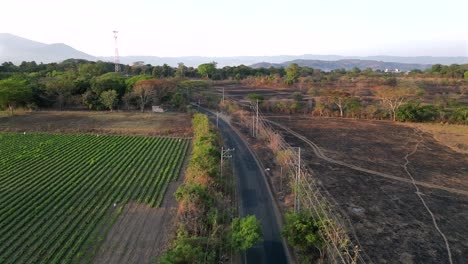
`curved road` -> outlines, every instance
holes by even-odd
[[[262,225],[263,237],[263,242],[248,250],[243,257],[243,263],[263,263],[274,264],[287,263],[286,251],[282,239],[273,200],[269,188],[260,168],[248,147],[232,127],[220,118],[219,121],[219,128],[222,133],[226,147],[235,148],[232,160],[237,181],[237,187],[240,209],[239,207],[241,217],[249,215],[255,215]],[[213,116],[211,112],[200,108],[199,112]]]

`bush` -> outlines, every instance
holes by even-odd
[[[450,121],[454,123],[463,124],[468,125],[468,107],[466,106],[458,106],[451,115]]]
[[[210,208],[209,207],[213,206],[214,202],[214,198],[208,193],[207,187],[192,183],[181,184],[177,190],[174,195],[175,195],[176,201],[181,202],[179,201],[185,200],[185,202],[197,203],[199,207],[201,206]]]
[[[190,237],[190,236],[183,226],[180,226],[177,233],[177,239],[173,242],[174,246],[173,248],[163,253],[159,259],[158,263],[167,264],[172,264],[177,263],[181,264],[202,263],[213,263],[215,258],[215,252],[207,252],[205,249],[207,242],[205,238],[195,237]]]
[[[325,244],[324,240],[320,233],[320,230],[323,223],[319,220],[309,211],[302,211],[297,213],[287,213],[285,217],[286,219],[285,224],[282,231],[282,234],[287,240],[290,245],[302,251],[307,253],[311,253],[315,252],[324,248]]]
[[[229,237],[231,248],[237,251],[244,251],[258,243],[262,240],[261,223],[257,220],[255,216],[251,215],[244,218],[234,218],[231,225],[231,229]]]
[[[432,105],[426,105],[422,106],[417,102],[411,102],[398,108],[396,112],[396,117],[398,121],[407,122],[405,121],[414,122],[421,122],[434,121],[439,114],[440,110]]]
[[[164,264],[185,263],[189,264],[190,263],[206,263],[206,257],[205,250],[201,247],[195,247],[188,243],[179,243],[176,247],[172,249],[167,251],[163,254],[159,260],[159,263]]]
[[[178,83],[178,88],[182,89],[191,90],[197,88],[204,88],[202,89],[208,88],[210,84],[206,81],[202,80],[185,80]]]
[[[265,99],[263,95],[258,94],[254,93],[249,93],[247,96],[248,99],[252,101],[254,101],[258,100],[260,102],[264,100]]]

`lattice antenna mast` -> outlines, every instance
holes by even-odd
[[[115,43],[115,53],[114,58],[115,68],[115,72],[120,72],[120,62],[118,48],[118,44],[117,40],[118,36],[118,31],[113,31],[114,35]]]

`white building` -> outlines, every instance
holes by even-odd
[[[164,109],[162,107],[158,106],[152,106],[152,112],[159,113],[165,112],[164,111]]]

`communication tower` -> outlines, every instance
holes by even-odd
[[[113,31],[114,35],[115,43],[115,53],[114,58],[115,68],[115,72],[120,72],[120,62],[118,48],[117,37],[118,39],[118,31]]]

